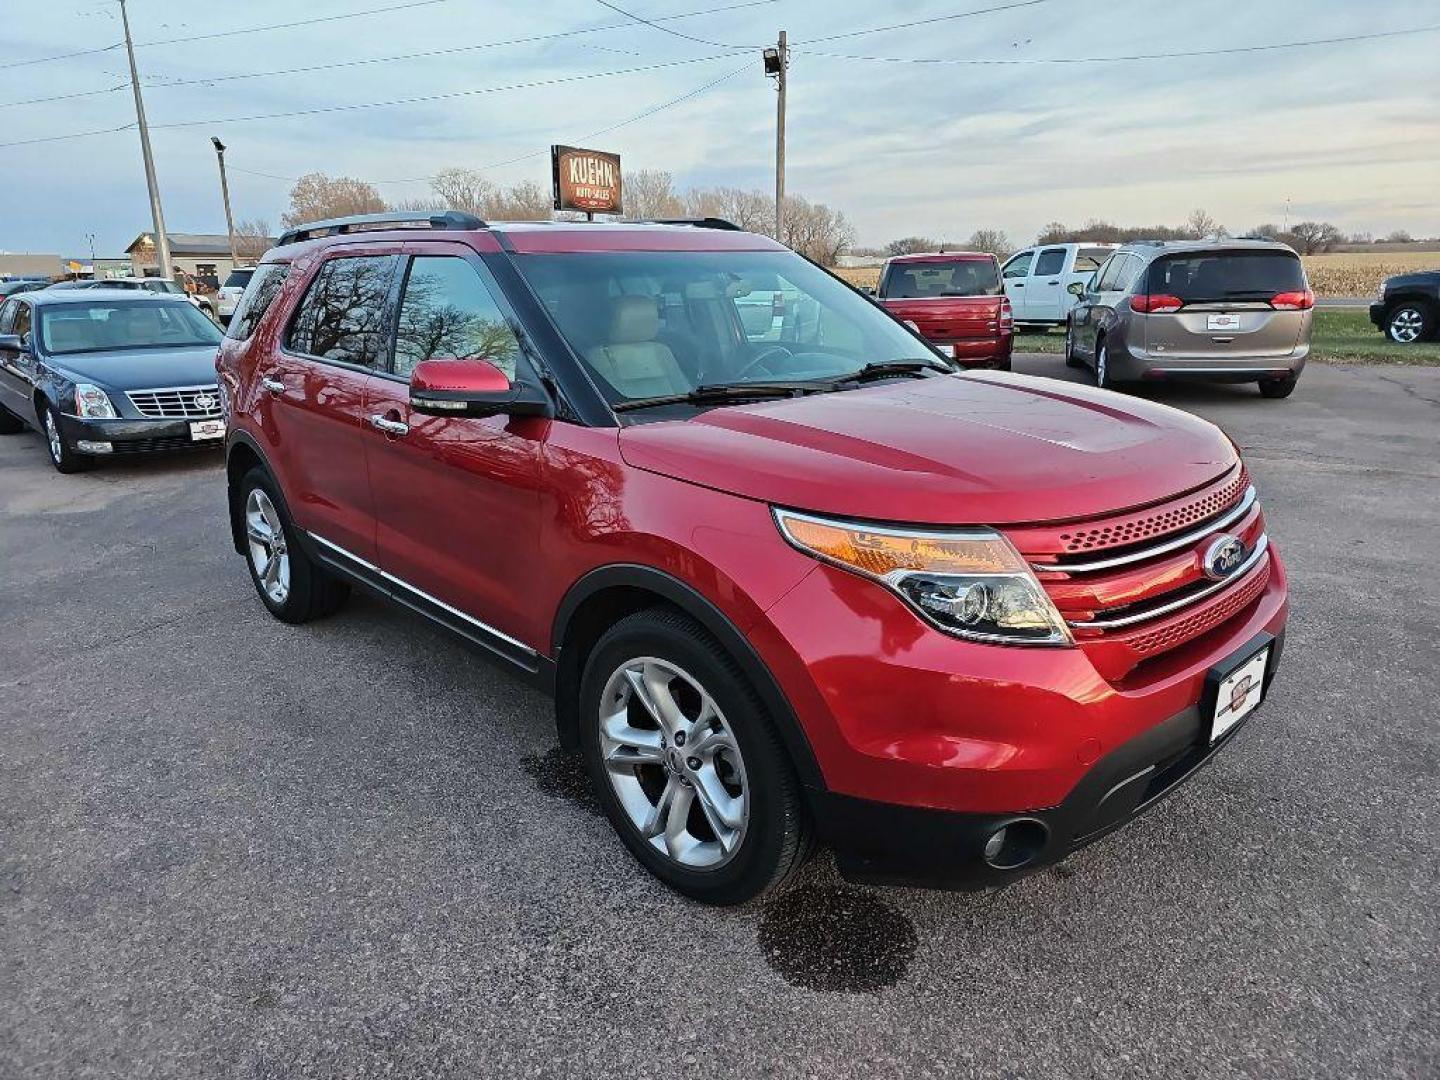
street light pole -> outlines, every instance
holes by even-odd
[[[225,164],[225,156],[226,147],[218,137],[212,137],[212,143],[216,149],[221,183],[223,201],[226,219],[230,254],[233,266],[238,264],[237,245]]]
[[[155,171],[149,136],[149,131],[145,113],[125,0],[119,0],[130,72],[150,204],[161,277],[173,278],[173,267]]]

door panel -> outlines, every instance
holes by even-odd
[[[547,633],[534,603],[539,529],[539,475],[542,445],[551,423],[545,419],[434,417],[409,410],[407,372],[419,361],[484,355],[510,374],[522,360],[511,330],[513,315],[496,301],[498,291],[476,256],[464,245],[421,241],[405,246],[414,257],[407,269],[401,296],[394,377],[376,379],[367,411],[371,416],[408,425],[404,435],[367,431],[367,460],[376,502],[378,564],[386,573],[530,649],[542,648]]]
[[[1002,267],[1002,279],[1004,290],[1011,302],[1014,317],[1018,322],[1027,318],[1026,298],[1028,277],[1034,258],[1034,250],[1027,250],[1014,254]]]
[[[1036,257],[1025,287],[1026,319],[1040,321],[1059,321],[1062,317],[1061,299],[1064,268],[1067,256],[1067,248],[1057,247],[1041,249]]]

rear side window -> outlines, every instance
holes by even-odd
[[[1041,252],[1035,263],[1033,274],[1039,276],[1059,274],[1064,265],[1066,253],[1064,249],[1048,249]]]
[[[388,356],[386,333],[388,299],[392,276],[398,256],[341,256],[324,263],[306,293],[291,328],[287,344],[292,351],[323,359],[378,369],[385,368]]]
[[[487,359],[514,380],[519,344],[495,300],[474,267],[463,258],[419,256],[412,261],[400,306],[395,349],[394,373],[407,378],[419,362],[430,360]]]
[[[1149,293],[1177,296],[1187,304],[1231,300],[1269,300],[1278,293],[1303,290],[1307,287],[1299,257],[1286,252],[1264,251],[1219,251],[1160,257],[1151,265],[1147,282]]]
[[[264,265],[254,272],[247,272],[248,284],[233,313],[226,335],[235,340],[245,340],[249,338],[279,292],[289,272],[289,265],[282,263]]]
[[[1077,250],[1073,270],[1077,273],[1087,273],[1098,269],[1111,254],[1111,249],[1101,248],[1084,248]]]
[[[996,263],[988,259],[959,259],[949,262],[934,261],[919,263],[892,263],[887,271],[879,293],[882,298],[966,297],[1000,294],[1001,286]]]

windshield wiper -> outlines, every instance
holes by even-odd
[[[786,382],[739,382],[733,383],[701,385],[688,392],[627,400],[612,405],[613,412],[621,412],[672,404],[711,404],[732,401],[799,396],[823,388],[814,383]]]
[[[922,360],[895,360],[869,363],[863,367],[851,373],[835,376],[828,380],[832,385],[854,382],[865,382],[888,377],[907,375],[924,376],[926,372],[951,373],[934,362]]]

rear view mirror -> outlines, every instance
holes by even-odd
[[[1086,290],[1086,285],[1082,282],[1073,282],[1067,286],[1067,291],[1074,296],[1079,297],[1085,294]]]
[[[451,360],[426,360],[416,365],[410,377],[410,405],[413,410],[427,415],[481,417],[497,415],[526,416],[550,416],[553,409],[548,394],[540,387],[523,380],[512,383],[506,374],[491,361],[480,357]]]
[[[0,351],[11,352],[20,352],[25,350],[25,344],[22,336],[11,334],[4,334],[0,336]]]

